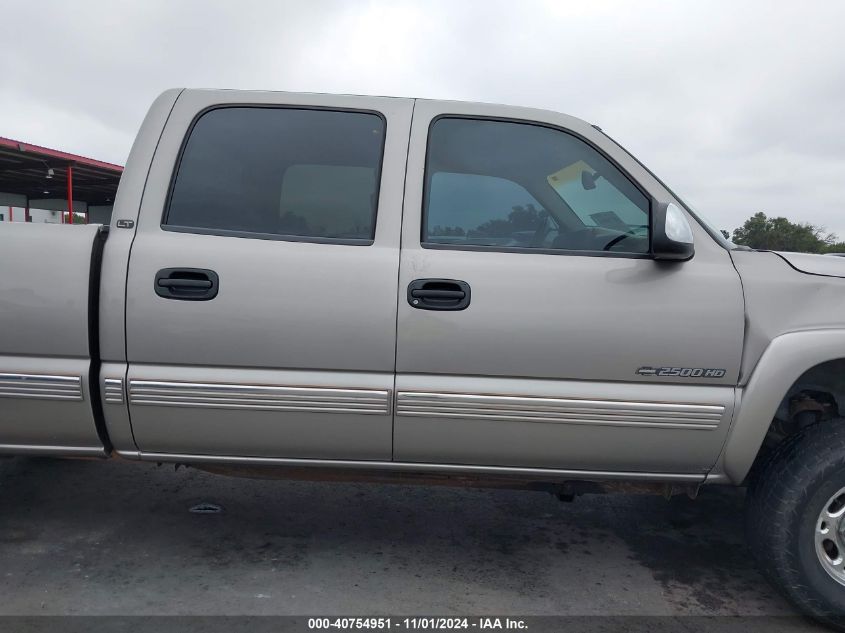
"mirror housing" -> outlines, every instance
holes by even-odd
[[[672,202],[658,202],[652,216],[652,253],[655,260],[668,261],[685,261],[691,259],[695,253],[692,228],[686,216],[679,206]]]
[[[596,172],[591,172],[586,170],[582,170],[581,175],[581,182],[583,190],[591,190],[596,188],[596,182],[601,176]]]

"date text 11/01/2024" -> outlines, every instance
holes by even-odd
[[[308,630],[366,630],[385,631],[397,629],[420,630],[469,630],[473,629],[484,630],[522,630],[527,629],[527,623],[522,619],[517,618],[481,617],[476,618],[456,617],[407,617],[399,619],[384,617],[357,617],[353,618],[308,618]]]

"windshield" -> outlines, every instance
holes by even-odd
[[[695,208],[684,199],[680,198],[674,191],[673,194],[699,223],[703,225],[706,230],[723,244],[732,249],[739,248],[739,246],[731,241],[730,238],[725,237],[721,230],[717,228],[715,224],[711,221],[696,208]]]

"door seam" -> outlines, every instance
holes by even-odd
[[[394,352],[393,385],[391,392],[390,414],[391,418],[391,451],[390,460],[395,462],[395,446],[397,371],[399,303],[401,299],[401,294],[400,288],[401,278],[402,252],[405,212],[405,203],[408,180],[408,169],[414,120],[414,116],[417,99],[412,99],[412,108],[409,122],[406,152],[406,158],[404,169],[403,190],[400,211],[399,241],[396,288],[395,292],[396,304],[394,335]]]

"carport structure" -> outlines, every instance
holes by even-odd
[[[85,223],[91,221],[108,223],[123,167],[118,165],[7,138],[0,137],[0,213],[8,214],[8,220],[15,221],[14,213],[16,208],[22,210],[24,216],[17,221],[32,222],[31,209],[41,209],[59,213],[59,222],[68,223],[79,222],[78,214],[84,216]]]

